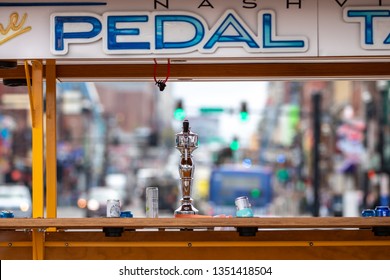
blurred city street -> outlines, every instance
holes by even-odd
[[[185,119],[189,121],[190,130],[198,136],[197,147],[191,153],[194,164],[192,198],[201,215],[235,214],[234,199],[240,196],[248,196],[257,216],[359,216],[363,209],[389,204],[390,140],[390,122],[384,117],[389,115],[387,107],[380,107],[381,101],[388,100],[387,83],[375,81],[329,81],[273,82],[238,82],[172,83],[162,95],[149,83],[62,83],[58,85],[57,190],[58,217],[88,217],[105,216],[107,198],[119,198],[123,210],[131,210],[135,217],[145,217],[145,191],[147,187],[159,187],[159,216],[172,216],[181,198],[179,166],[181,156],[175,138],[181,130]],[[12,96],[22,96],[18,87],[9,89],[0,85],[4,107],[0,116],[1,140],[0,180],[3,185],[23,184],[32,190],[31,121],[29,117],[28,99],[18,103],[24,109],[15,111]],[[140,108],[146,106],[151,109],[146,113]],[[313,94],[313,88],[319,89]]]

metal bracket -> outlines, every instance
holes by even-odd
[[[239,236],[256,236],[256,234],[258,230],[258,228],[256,227],[239,227],[238,226],[237,231],[239,234]]]
[[[390,236],[390,227],[384,226],[385,227],[378,226],[380,227],[373,227],[372,230],[373,231],[375,236]]]
[[[103,233],[104,231],[106,237],[121,237],[124,230],[124,228],[122,227],[104,227],[103,229]]]

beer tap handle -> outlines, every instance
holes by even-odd
[[[188,120],[184,120],[183,123],[183,131],[185,143],[184,141],[185,148],[184,151],[184,157],[187,162],[188,156],[189,150],[188,152],[189,146],[189,141],[190,141],[188,137],[189,129],[189,122]]]
[[[189,121],[188,120],[184,120],[183,123],[183,131],[184,133],[188,133],[189,131]]]

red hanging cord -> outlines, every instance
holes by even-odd
[[[168,61],[167,68],[167,75],[164,81],[162,80],[157,80],[156,74],[157,70],[157,66],[158,64],[156,59],[154,57],[154,78],[155,84],[159,87],[160,91],[162,91],[164,90],[166,86],[166,82],[168,81],[170,74],[170,59],[166,60]]]

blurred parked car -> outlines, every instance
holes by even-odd
[[[116,190],[108,187],[103,186],[101,187],[94,187],[90,189],[88,193],[83,195],[79,198],[77,203],[79,208],[86,209],[86,217],[106,217],[107,200],[112,199],[121,199],[120,193]]]
[[[28,187],[24,185],[0,185],[0,210],[6,210],[14,212],[14,217],[26,217],[30,218],[32,215],[32,200],[30,191]]]

